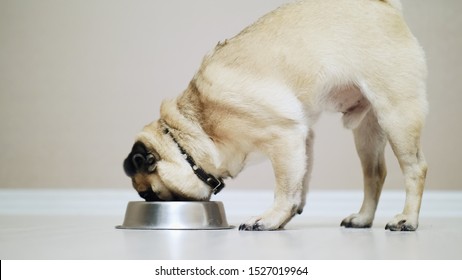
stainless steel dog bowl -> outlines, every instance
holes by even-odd
[[[166,230],[170,229],[179,230],[208,230],[229,229],[234,227],[228,224],[222,202],[153,202],[133,201],[128,203],[123,224],[115,228],[121,229],[133,229],[156,230]]]

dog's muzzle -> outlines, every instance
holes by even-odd
[[[148,190],[140,192],[138,192],[139,196],[145,200],[145,201],[150,202],[156,201],[160,201],[159,197],[156,195],[152,189],[148,189]]]

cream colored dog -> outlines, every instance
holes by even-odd
[[[295,215],[303,210],[312,163],[313,125],[324,110],[342,113],[345,127],[352,129],[364,176],[364,201],[358,213],[350,215],[342,221],[341,226],[358,228],[371,227],[386,174],[384,155],[385,144],[389,142],[398,160],[405,178],[406,198],[403,212],[397,215],[386,225],[386,229],[402,231],[416,231],[427,166],[420,145],[420,136],[428,106],[425,91],[426,65],[423,51],[403,20],[400,2],[395,0],[306,0],[285,5],[263,17],[236,36],[217,45],[213,52],[205,57],[199,70],[181,96],[173,100],[162,102],[160,120],[147,125],[138,136],[131,152],[124,163],[125,171],[132,179],[135,188],[145,200],[208,200],[224,186],[222,179],[237,176],[253,153],[263,153],[271,160],[276,178],[276,188],[273,206],[262,215],[252,218],[240,226],[240,230],[280,230]]]

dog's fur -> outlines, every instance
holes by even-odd
[[[137,137],[135,146],[124,164],[136,190],[141,193],[151,192],[151,200],[209,200],[212,190],[198,178],[182,155],[174,139],[192,156],[201,168],[219,178],[234,177],[243,169],[250,155],[256,152],[265,154],[272,162],[276,180],[274,205],[260,216],[252,218],[240,226],[240,230],[273,230],[282,228],[296,214],[303,210],[312,163],[313,125],[322,111],[342,112],[344,127],[352,129],[364,176],[364,200],[359,212],[346,217],[340,225],[347,227],[363,228],[371,227],[386,174],[384,155],[385,144],[389,142],[398,160],[405,178],[406,198],[403,212],[387,223],[386,230],[416,231],[427,166],[420,146],[420,137],[428,107],[426,96],[426,65],[423,51],[403,20],[400,1],[396,0],[306,0],[285,5],[263,17],[236,36],[219,44],[204,60],[199,70],[181,96],[162,103],[160,120],[147,125]],[[165,128],[171,132],[166,135]]]

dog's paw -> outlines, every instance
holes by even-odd
[[[373,218],[368,215],[361,214],[357,213],[359,214],[353,214],[343,219],[340,226],[342,226],[348,228],[369,228],[372,226]]]
[[[254,217],[239,226],[239,230],[244,231],[269,231],[282,229],[290,220],[295,214],[278,211],[270,211],[263,215],[258,217]]]
[[[271,221],[271,219],[266,219],[262,217],[255,217],[244,223],[239,226],[239,230],[242,231],[266,231],[277,230],[281,228],[282,226],[278,223],[275,220]]]
[[[240,225],[239,228],[240,231],[262,231],[266,230],[262,225],[257,222],[253,224],[247,224],[245,223]]]
[[[240,225],[239,230],[244,231],[267,231],[283,229],[286,224],[300,211],[298,203],[287,207],[283,210],[285,208],[279,207],[274,207],[262,215],[257,217],[254,217],[247,221],[247,222]]]
[[[403,214],[398,214],[389,222],[387,224],[385,228],[386,230],[395,231],[415,231],[418,227],[418,218]]]

